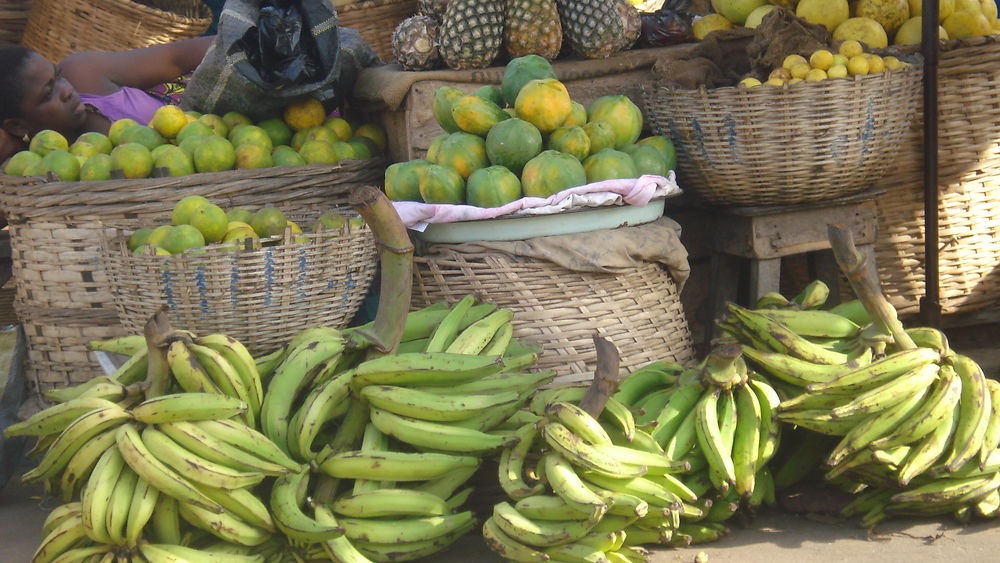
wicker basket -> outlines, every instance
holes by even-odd
[[[997,305],[1000,298],[1000,272],[997,267],[1000,256],[1000,107],[996,103],[996,93],[1000,87],[1000,36],[995,35],[942,43],[938,71],[939,250],[940,298],[943,314],[966,313]],[[924,294],[924,238],[922,117],[918,116],[894,155],[896,166],[882,183],[888,192],[878,200],[879,222],[876,256],[883,287],[890,300],[902,314],[916,314],[919,310],[919,300]]]
[[[767,87],[684,90],[652,85],[643,88],[644,111],[655,133],[672,137],[678,152],[678,183],[706,202],[717,206],[785,205],[832,199],[867,189],[884,176],[893,163],[897,147],[911,124],[918,106],[921,65],[915,64],[898,70],[851,78],[804,83],[782,88]]]
[[[31,0],[0,0],[0,43],[19,44],[27,21],[31,4]]]
[[[448,250],[441,253],[414,258],[415,281],[413,291],[414,306],[419,307],[442,301],[453,303],[469,293],[515,311],[514,336],[542,345],[543,351],[537,367],[556,370],[559,382],[590,378],[597,363],[592,337],[595,332],[612,341],[619,349],[623,369],[630,370],[657,360],[689,361],[693,358],[692,341],[675,282],[658,264],[646,263],[625,274],[602,274],[573,271],[546,261],[519,259],[500,253],[468,255]]]
[[[127,0],[33,0],[22,40],[24,45],[38,52],[51,61],[58,62],[71,53],[88,50],[107,51],[120,51],[200,36],[207,30],[212,20],[211,10],[201,0],[178,0],[162,2],[164,9]]]
[[[0,205],[6,212],[10,225],[13,273],[17,283],[16,299],[19,318],[47,328],[27,332],[29,352],[28,378],[40,392],[60,383],[64,385],[84,381],[103,371],[82,345],[90,338],[80,336],[92,328],[121,333],[109,277],[101,259],[101,242],[114,234],[109,225],[124,226],[138,222],[150,223],[167,219],[175,202],[188,195],[203,195],[224,208],[273,206],[293,216],[344,205],[351,189],[380,182],[384,172],[384,160],[378,159],[344,161],[336,164],[270,168],[199,174],[179,177],[91,182],[48,182],[41,178],[0,176]],[[66,331],[76,331],[77,337],[66,336]]]
[[[342,27],[351,28],[357,30],[365,41],[378,55],[385,62],[393,63],[394,57],[392,51],[392,35],[396,27],[406,18],[415,14],[418,9],[418,0],[367,0],[349,4],[338,9],[339,23]]]
[[[270,352],[292,338],[297,330],[310,326],[345,327],[356,313],[374,278],[377,252],[370,228],[345,225],[343,230],[304,234],[282,241],[275,236],[276,245],[253,250],[233,251],[215,244],[201,254],[184,253],[172,256],[135,256],[125,247],[126,235],[116,236],[105,245],[103,254],[119,318],[129,333],[140,333],[148,319],[161,307],[166,306],[172,325],[200,334],[223,333],[235,338],[256,354]],[[316,218],[294,218],[306,225]]]

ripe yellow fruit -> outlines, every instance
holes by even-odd
[[[863,54],[850,58],[847,65],[847,69],[850,75],[863,75],[868,74],[869,68],[869,61]]]
[[[783,86],[786,82],[783,80],[779,78],[769,78],[765,83],[766,85],[771,86]]]
[[[820,81],[824,80],[828,77],[826,71],[816,68],[809,71],[804,78],[805,81]]]
[[[859,41],[853,39],[849,39],[842,42],[838,50],[838,54],[848,59],[851,57],[862,54],[864,52],[863,47]]]
[[[710,33],[719,30],[734,29],[735,25],[719,13],[712,13],[696,19],[692,25],[693,36],[698,40],[704,39]]]
[[[793,77],[789,70],[784,68],[777,68],[772,71],[769,75],[768,79],[778,79],[784,81],[790,80]]]
[[[846,66],[843,64],[834,64],[827,72],[828,77],[832,79],[835,78],[843,78],[848,76],[848,72]]]
[[[166,138],[174,138],[184,125],[188,124],[187,116],[180,107],[172,105],[165,105],[156,110],[148,125],[154,129],[161,135]]]
[[[957,11],[943,21],[943,26],[950,39],[958,39],[982,36],[990,34],[992,30],[989,20],[981,12],[963,11]]]
[[[832,33],[837,26],[850,17],[850,9],[847,0],[800,0],[795,11],[795,15],[802,18],[811,23],[823,25]]]
[[[792,79],[788,81],[789,86],[790,85],[793,85],[799,83],[803,81],[803,79],[799,78],[792,78]]]
[[[717,5],[717,12],[733,23],[739,25],[743,25],[746,21],[749,15],[756,9],[766,4],[766,0],[714,0],[713,4]]]
[[[298,131],[321,125],[324,121],[326,117],[326,113],[321,102],[313,98],[308,98],[301,101],[290,104],[284,110],[283,117],[286,123],[294,130]]]
[[[753,77],[746,77],[739,82],[738,85],[746,88],[760,86],[761,82],[757,79]]]
[[[887,32],[879,22],[867,17],[855,17],[844,21],[834,30],[833,37],[834,41],[851,39],[856,40],[866,45],[870,48],[884,48],[888,46],[888,39]]]
[[[883,72],[885,69],[884,60],[880,57],[876,55],[872,54],[867,54],[864,56],[868,59],[869,65],[868,74],[875,74]]]
[[[996,4],[993,0],[980,0],[980,6],[982,13],[986,16],[989,21],[994,22],[998,19],[998,8]]]
[[[887,70],[896,70],[903,67],[900,61],[896,57],[892,56],[888,56],[883,58],[883,62]]]
[[[846,56],[841,54],[835,54],[833,57],[833,66],[841,65],[846,67],[847,62],[850,58]]]
[[[787,56],[786,56],[782,63],[782,67],[790,70],[795,64],[804,63],[808,64],[808,62],[803,56],[796,54],[792,54]]]
[[[955,11],[955,0],[938,0],[939,12],[939,23],[942,22]],[[911,18],[922,15],[922,0],[909,0],[909,11]]]
[[[879,23],[888,36],[893,36],[901,25],[910,17],[908,0],[858,0],[854,7],[854,16],[869,18]]]
[[[818,50],[811,54],[809,60],[809,64],[815,69],[819,69],[824,71],[830,68],[833,63],[833,55],[827,50]]]
[[[968,11],[981,12],[982,10],[980,0],[954,0],[954,9],[953,13],[963,11]]]
[[[807,63],[798,63],[789,70],[791,77],[796,78],[804,78],[811,69],[810,65]]]
[[[744,23],[744,27],[752,29],[756,28],[760,24],[762,20],[775,6],[772,4],[765,4],[753,10],[747,17]]]
[[[894,38],[894,44],[899,45],[915,45],[920,44],[922,36],[922,16],[917,16],[911,18],[904,23],[897,32]],[[938,26],[938,31],[939,39],[944,40],[948,40],[948,35],[943,27]]]

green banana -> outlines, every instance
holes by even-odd
[[[459,333],[443,351],[448,353],[465,354],[480,354],[489,343],[497,332],[505,325],[509,324],[513,318],[513,311],[509,309],[500,309],[473,323]]]
[[[78,451],[86,444],[88,440],[101,433],[111,431],[132,418],[132,414],[116,405],[92,410],[78,417],[65,428],[55,439],[48,448],[44,456],[36,467],[22,475],[22,482],[28,483],[35,480],[50,479],[65,468]]]
[[[674,388],[667,403],[653,421],[653,428],[650,433],[658,444],[665,445],[675,434],[687,415],[692,412],[695,405],[700,398],[704,389],[700,383],[691,383]]]
[[[711,391],[705,393],[695,407],[696,423],[696,435],[698,443],[709,464],[710,474],[714,474],[713,481],[716,487],[723,491],[731,484],[735,482],[735,471],[730,452],[731,448],[727,446],[721,432],[718,416],[718,405],[721,393],[717,391]]]
[[[738,320],[745,329],[775,352],[788,354],[813,363],[840,365],[846,363],[849,359],[847,354],[830,350],[814,343],[799,335],[781,323],[773,320],[758,312],[746,309],[730,303],[728,307],[729,312]]]
[[[567,402],[558,401],[548,404],[545,408],[545,414],[554,420],[559,422],[574,434],[593,446],[612,446],[612,441],[610,437],[598,421],[577,405]]]
[[[842,316],[850,320],[859,326],[865,326],[872,323],[872,318],[865,308],[863,303],[859,299],[854,299],[849,301],[841,303],[830,309],[829,312]]]
[[[355,548],[353,544],[344,535],[322,543],[323,548],[326,553],[331,559],[340,563],[371,563],[371,561]],[[317,522],[325,526],[338,528],[339,524],[331,510],[327,506],[317,503],[314,506],[314,516]]]
[[[819,308],[826,304],[830,294],[830,289],[822,280],[813,280],[803,288],[804,289],[791,300],[800,307],[806,310]]]
[[[586,515],[589,520],[598,521],[608,510],[608,504],[584,483],[569,462],[556,452],[550,452],[543,456],[539,464],[543,469],[546,478],[553,491],[568,505],[582,514]]]
[[[972,359],[962,355],[956,355],[949,360],[962,384],[959,408],[960,415],[952,442],[953,446],[946,463],[948,470],[953,472],[958,470],[966,461],[979,454],[992,411],[991,396],[981,367]]]
[[[428,391],[396,386],[370,385],[361,389],[361,397],[378,408],[400,415],[423,420],[441,422],[457,421],[469,418],[484,410],[511,403],[518,399],[518,394],[514,392],[476,395],[444,395]]]
[[[755,487],[755,478],[759,468],[760,442],[760,429],[762,413],[761,408],[755,393],[748,385],[737,386],[734,391],[736,403],[737,420],[732,451],[736,492],[745,497],[750,497]]]
[[[479,466],[473,465],[472,466],[462,467],[446,472],[439,477],[427,480],[417,485],[414,490],[435,495],[441,499],[447,501],[459,487],[466,483],[477,470]]]
[[[588,534],[593,526],[589,520],[555,521],[538,521],[527,518],[521,514],[507,502],[502,502],[495,505],[492,518],[499,528],[511,538],[520,543],[535,547],[548,547],[579,540]]]
[[[476,457],[436,453],[408,453],[387,451],[375,453],[366,453],[358,451],[349,451],[340,453],[334,453],[319,462],[319,469],[331,477],[341,478],[395,481],[420,481],[438,478],[455,469],[478,467],[479,461]]]
[[[270,498],[270,509],[275,525],[290,539],[303,542],[314,543],[323,542],[334,539],[344,534],[345,529],[341,526],[330,526],[321,524],[302,510],[298,490],[306,488],[310,473],[306,470],[298,473],[292,473],[280,476],[272,486]]]
[[[383,521],[370,518],[354,518],[346,517],[338,519],[339,524],[343,527],[344,535],[353,542],[390,543],[404,543],[432,539],[448,534],[465,527],[475,520],[471,511],[454,514],[409,518],[399,518]]]
[[[232,417],[246,412],[247,404],[243,401],[237,398],[211,393],[174,393],[160,396],[144,401],[131,409],[132,416],[138,421],[147,424],[155,424],[167,422],[209,420]]]
[[[83,526],[81,516],[77,514],[72,514],[58,525],[54,527],[52,531],[45,535],[33,555],[31,561],[41,563],[50,563],[66,551],[74,548],[88,539]]]
[[[944,333],[938,329],[930,327],[915,327],[910,328],[905,331],[918,347],[935,349],[943,358],[952,355],[948,340]]]
[[[395,517],[400,516],[439,516],[449,513],[448,506],[443,499],[431,493],[408,489],[391,488],[368,491],[358,494],[345,495],[338,498],[332,503],[331,508],[337,514],[349,517],[362,518]]]
[[[463,319],[475,302],[475,298],[471,295],[466,295],[455,304],[448,313],[435,328],[431,336],[426,349],[427,353],[444,352],[456,337],[461,328]]]
[[[480,355],[487,356],[503,356],[513,339],[514,331],[513,323],[508,322],[500,326],[500,327],[486,345],[480,352]]]
[[[271,533],[263,529],[253,526],[227,511],[219,513],[214,513],[189,503],[178,502],[178,513],[183,520],[194,527],[207,532],[230,543],[246,546],[256,546],[262,544],[272,537]]]
[[[557,422],[551,422],[542,428],[541,433],[546,442],[553,450],[558,452],[574,465],[622,478],[639,476],[646,472],[646,468],[626,465],[611,457],[604,454],[593,446],[588,444],[563,425]]]
[[[356,541],[354,545],[360,553],[373,560],[378,561],[403,560],[414,560],[428,557],[442,550],[470,531],[475,527],[475,522],[471,519],[463,526],[449,533],[433,538],[414,542],[394,543],[387,544]]]
[[[353,372],[349,370],[337,374],[313,387],[308,393],[290,422],[287,438],[288,451],[300,461],[307,462],[314,458],[313,444],[321,428],[335,417],[336,412],[342,408],[346,409],[350,400],[350,383]]]
[[[193,424],[213,438],[293,471],[298,471],[301,465],[293,460],[272,441],[260,432],[242,423],[230,420],[218,419],[212,420],[197,421]]]
[[[853,368],[857,368],[861,365],[853,365],[850,361],[846,364],[820,364],[806,361],[784,353],[770,352],[744,345],[742,349],[743,355],[758,367],[768,374],[790,384],[801,387],[816,383],[826,383],[849,372]]]
[[[773,309],[755,312],[783,325],[800,336],[820,338],[850,338],[858,335],[860,328],[857,324],[839,315],[821,310],[806,310]]]
[[[182,390],[188,392],[211,393],[219,394],[221,392],[214,382],[210,379],[204,368],[184,341],[177,340],[170,343],[167,349],[166,356],[172,376]]]
[[[367,361],[357,366],[353,384],[356,389],[371,384],[409,386],[447,386],[458,385],[500,373],[504,367],[500,357],[457,354],[438,353],[415,353],[386,356]]]
[[[502,450],[498,466],[498,482],[507,495],[515,500],[536,495],[544,490],[544,483],[537,483],[533,486],[529,486],[524,480],[524,466],[527,456],[535,442],[538,432],[534,424],[530,423],[524,425],[516,431],[515,435],[518,441],[512,446]]]
[[[139,478],[137,482],[129,505],[125,528],[124,544],[130,547],[135,546],[147,525],[152,518],[159,496],[159,491],[144,479]]]
[[[488,547],[505,559],[531,563],[543,563],[550,560],[550,556],[537,550],[532,547],[519,542],[508,535],[498,526],[495,519],[491,516],[485,520],[482,529],[482,535]]]
[[[536,494],[532,496],[522,498],[516,502],[514,506],[516,510],[526,517],[535,520],[587,520],[591,515],[580,511],[557,495]]]
[[[264,473],[239,471],[218,463],[210,461],[186,449],[162,432],[151,426],[147,426],[142,432],[141,437],[143,442],[156,459],[191,481],[214,487],[230,490],[252,486],[264,479]]]
[[[107,514],[114,491],[125,464],[121,454],[116,448],[109,448],[101,457],[90,476],[81,496],[81,516],[82,524],[90,538],[97,542],[104,543],[112,543],[107,526]]]
[[[683,371],[683,367],[678,364],[670,362],[653,362],[637,369],[620,380],[617,391],[612,397],[624,404],[632,406],[641,398],[658,389],[673,385],[679,374]]]
[[[888,449],[898,446],[910,444],[924,437],[940,426],[946,423],[958,405],[961,395],[961,382],[952,369],[941,369],[939,378],[927,399],[913,414],[909,420],[902,422],[896,430],[874,441],[869,445],[873,449]]]
[[[491,435],[477,430],[462,428],[456,426],[404,417],[376,408],[370,408],[371,422],[383,432],[413,446],[443,451],[465,453],[495,450],[511,444],[513,441],[504,436]]]
[[[278,532],[267,506],[248,488],[226,490],[197,483],[192,484],[203,494],[220,505],[229,513],[250,525],[273,533]]]
[[[101,340],[92,340],[87,343],[87,348],[93,351],[101,351],[131,356],[143,350],[146,350],[146,341],[144,336],[140,334],[136,334]]]
[[[100,408],[113,408],[119,406],[105,398],[93,397],[82,397],[72,399],[45,409],[36,413],[25,420],[8,426],[3,433],[5,437],[25,436],[41,436],[49,434],[62,432],[68,425],[83,415]]]
[[[191,344],[190,349],[208,375],[223,394],[240,399],[247,405],[247,410],[243,413],[249,426],[256,426],[256,421],[260,408],[257,400],[261,398],[248,388],[235,368],[222,354],[212,347],[195,344]]]
[[[62,403],[83,397],[93,397],[105,399],[113,402],[118,401],[125,397],[127,390],[124,384],[108,376],[96,376],[83,383],[70,387],[46,390],[43,395],[46,399],[58,403]]]
[[[979,463],[981,469],[985,466],[991,453],[996,450],[1000,444],[1000,383],[992,379],[987,379],[986,382],[990,396],[990,400],[992,411],[983,436],[983,442],[979,454]]]
[[[246,451],[213,436],[194,423],[184,421],[156,424],[157,429],[165,434],[185,449],[212,462],[226,466],[238,471],[249,472],[257,472],[272,476],[283,474],[291,471],[288,467],[271,461]]]
[[[914,393],[925,391],[936,380],[940,369],[938,365],[932,363],[920,366],[894,379],[861,393],[845,404],[831,409],[830,415],[835,418],[845,418],[858,415],[865,415],[880,412],[904,401]]]
[[[235,339],[223,334],[212,334],[196,338],[194,343],[208,347],[219,353],[235,370],[243,386],[249,393],[249,409],[258,415],[263,401],[263,385],[254,358],[244,345]]]
[[[841,461],[854,452],[893,430],[919,407],[928,391],[925,387],[909,395],[907,399],[885,410],[865,418],[844,436],[827,458],[827,464],[831,467],[838,465]]]
[[[858,391],[871,389],[924,365],[940,361],[940,356],[936,351],[926,348],[915,348],[894,353],[863,367],[853,370],[825,383],[814,383],[807,386],[806,391],[810,393],[828,392],[839,394],[854,394]]]

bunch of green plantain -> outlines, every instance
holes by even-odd
[[[755,367],[773,379],[784,400],[778,407],[778,416],[783,422],[833,438],[811,441],[815,445],[793,453],[777,472],[779,485],[795,482],[817,465],[825,471],[825,479],[851,492],[861,493],[843,512],[848,516],[860,515],[862,524],[869,527],[894,514],[922,516],[952,513],[962,519],[1000,515],[1000,384],[985,377],[982,369],[969,357],[954,353],[942,331],[927,327],[905,328],[904,335],[894,339],[888,329],[878,327],[858,301],[852,301],[828,310],[802,309],[794,300],[783,302],[772,294],[755,311],[732,305],[722,327],[744,343],[743,354]]]

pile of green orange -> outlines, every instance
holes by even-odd
[[[471,94],[449,87],[438,88],[433,99],[433,113],[438,124],[446,131],[430,144],[425,158],[391,165],[385,172],[385,190],[390,199],[439,203],[466,203],[482,207],[497,207],[525,196],[546,197],[565,189],[602,180],[639,177],[644,174],[665,175],[677,165],[674,145],[668,137],[656,136],[639,139],[643,126],[642,114],[636,104],[624,95],[610,95],[596,99],[587,107],[572,100],[565,86],[557,80],[549,62],[535,54],[514,59],[506,66],[501,86],[483,86]]]
[[[284,240],[286,229],[292,235],[291,242],[303,242],[306,238],[293,236],[302,234],[302,229],[279,209],[266,207],[253,212],[242,208],[236,208],[226,211],[201,196],[189,196],[180,200],[172,210],[171,224],[139,229],[130,234],[126,242],[127,248],[136,255],[171,255],[220,243],[217,248],[232,250],[247,248],[259,248],[263,245],[276,244]],[[311,226],[311,232],[338,231],[348,222],[353,226],[358,226],[364,222],[360,217],[348,218],[331,210],[319,216]]]
[[[234,111],[220,115],[184,111],[176,106],[164,106],[158,109],[147,126],[130,119],[121,119],[114,122],[106,135],[94,132],[85,133],[71,144],[61,133],[51,130],[40,131],[31,139],[28,150],[19,152],[10,159],[3,170],[5,174],[19,176],[45,175],[51,173],[63,181],[112,179],[114,170],[129,179],[155,176],[180,176],[196,173],[279,166],[331,163],[344,159],[361,159],[373,157],[385,150],[386,134],[377,124],[354,125],[340,117],[327,117],[322,105],[317,100],[309,99],[291,105],[285,109],[283,118],[266,119],[255,124],[247,117]]]

